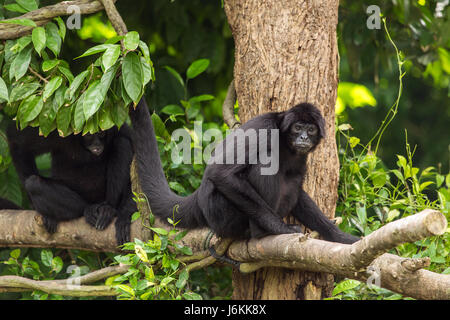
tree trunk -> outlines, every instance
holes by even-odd
[[[337,191],[339,168],[335,138],[335,114],[334,110],[338,83],[338,54],[336,34],[336,28],[338,20],[338,0],[309,1],[283,0],[225,0],[224,5],[235,43],[235,60],[234,73],[236,90],[240,108],[240,118],[243,123],[257,115],[271,111],[283,111],[300,102],[309,102],[319,106],[327,122],[327,134],[325,139],[309,159],[308,172],[304,188],[330,218],[334,215]],[[266,268],[246,276],[237,271],[233,273],[234,291],[233,299],[319,299],[330,295],[332,287],[332,275],[301,272],[276,268]]]

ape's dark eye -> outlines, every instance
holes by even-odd
[[[298,132],[302,130],[302,126],[299,124],[295,124],[293,128],[294,130],[294,131]]]
[[[308,129],[308,134],[313,135],[317,134],[317,127],[315,126],[310,126]]]

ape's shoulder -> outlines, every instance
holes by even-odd
[[[269,112],[271,113],[266,113],[251,119],[245,123],[241,126],[240,125],[240,129],[246,130],[249,129],[279,129],[280,115],[279,113],[275,112]]]

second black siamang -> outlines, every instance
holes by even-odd
[[[130,240],[130,226],[132,213],[136,211],[136,205],[132,198],[130,175],[129,171],[133,156],[132,137],[131,128],[125,124],[119,129],[115,127],[95,134],[79,135],[71,135],[62,139],[55,131],[45,138],[39,135],[38,128],[28,127],[21,131],[17,130],[15,124],[11,124],[7,130],[8,141],[11,155],[18,175],[25,188],[34,209],[43,216],[44,225],[48,232],[52,233],[56,231],[58,222],[70,220],[84,216],[87,222],[99,230],[103,230],[117,217],[115,224],[117,241],[119,245]],[[35,160],[36,155],[51,153],[51,178],[43,177],[38,171]]]
[[[325,122],[319,110],[310,103],[299,104],[284,112],[272,112],[253,118],[238,129],[245,135],[252,130],[273,132],[274,137],[279,139],[272,139],[272,134],[260,137],[258,142],[245,143],[244,155],[234,152],[239,145],[236,130],[225,138],[215,149],[212,159],[205,170],[201,185],[194,193],[186,197],[180,197],[170,190],[162,168],[152,122],[145,102],[142,98],[135,110],[129,110],[135,136],[134,144],[141,186],[148,199],[153,213],[165,220],[172,218],[179,222],[178,226],[187,228],[210,227],[218,236],[240,239],[256,238],[272,234],[296,233],[301,232],[300,226],[285,224],[282,218],[290,214],[307,227],[318,232],[325,240],[343,243],[353,243],[360,239],[342,231],[324,215],[315,203],[302,188],[307,168],[307,157],[316,147],[325,135]],[[251,159],[260,143],[265,141],[268,151],[278,163],[278,169],[268,174],[262,174],[262,169],[267,167],[259,157],[251,164]],[[224,157],[233,161],[221,161]],[[239,161],[239,156],[243,157],[244,161]]]

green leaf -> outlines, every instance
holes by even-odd
[[[356,137],[352,137],[354,136],[350,137],[349,142],[351,148],[355,148],[358,144],[360,141],[360,139]]]
[[[179,106],[174,104],[172,104],[165,106],[162,110],[161,108],[161,112],[170,115],[182,115],[184,114],[184,110]]]
[[[189,277],[189,273],[187,269],[185,268],[180,272],[179,277],[175,285],[178,289],[182,289],[187,283]]]
[[[53,23],[51,22],[45,25],[46,35],[46,44],[49,49],[53,52],[56,57],[59,53],[61,48],[62,41],[60,36],[58,27]]]
[[[3,5],[4,8],[10,11],[14,12],[23,13],[27,13],[27,10],[25,9],[19,5],[15,3],[11,4]]]
[[[366,225],[366,216],[367,218],[366,207],[363,205],[358,205],[357,204],[356,211],[358,218],[359,222],[364,226]]]
[[[100,80],[96,80],[90,85],[85,93],[86,95],[83,103],[83,107],[85,118],[86,119],[88,119],[97,112],[100,107],[101,103],[102,105],[103,99],[101,93]]]
[[[73,125],[74,133],[78,133],[82,131],[84,125],[86,120],[85,117],[83,105],[84,101],[87,92],[86,90],[79,98],[75,106],[73,118]]]
[[[166,286],[171,282],[175,280],[176,279],[170,276],[166,276],[168,277],[163,278],[160,284],[161,287],[165,287]]]
[[[33,95],[22,101],[19,107],[18,112],[18,116],[21,123],[25,125],[27,123],[33,120],[38,116],[42,109],[43,105],[43,101],[40,96],[34,95]]]
[[[8,101],[9,101],[9,96],[8,89],[4,81],[0,76],[0,98],[5,100]]]
[[[105,44],[114,44],[123,39],[125,37],[123,36],[114,36],[110,38],[105,41]]]
[[[207,59],[200,59],[195,61],[188,67],[187,72],[186,74],[188,79],[192,79],[196,77],[207,69],[209,65],[210,61]]]
[[[196,293],[192,292],[187,292],[182,294],[183,298],[187,300],[202,300],[202,296]]]
[[[400,211],[396,209],[394,209],[389,211],[387,217],[386,222],[389,222],[393,220],[400,215]]]
[[[139,44],[140,38],[139,40],[139,35],[136,31],[132,31],[130,32],[129,32],[125,35],[123,43],[125,48],[128,50],[132,51],[136,50]]]
[[[14,24],[31,27],[35,27],[37,26],[35,22],[33,20],[27,19],[7,19],[9,20],[4,20],[0,21],[0,23],[9,24]]]
[[[57,128],[60,135],[61,136],[66,136],[70,134],[70,126],[72,115],[72,105],[68,106],[63,106],[58,110],[56,120]]]
[[[435,182],[429,181],[427,181],[425,182],[421,184],[420,183],[419,190],[419,191],[423,191],[426,187],[434,183]]]
[[[181,76],[177,71],[172,68],[168,66],[164,66],[164,68],[172,74],[177,80],[181,85],[183,88],[184,86],[184,82]]]
[[[130,98],[136,103],[137,103],[141,95],[142,90],[142,86],[143,72],[141,62],[139,56],[134,52],[130,52],[124,57],[122,66],[123,82],[126,91]]]
[[[76,59],[96,54],[104,51],[116,45],[110,44],[102,44],[93,47],[89,49],[84,53],[81,55],[75,58]]]
[[[148,47],[146,43],[142,41],[139,41],[139,47],[141,50],[145,59],[149,64],[151,63],[150,56],[150,52]]]
[[[11,91],[10,98],[10,102],[13,102],[22,100],[28,97],[34,93],[40,86],[41,85],[37,82],[31,82],[33,83],[21,84],[19,85],[14,87]]]
[[[144,57],[140,57],[142,67],[143,71],[143,77],[142,82],[143,80],[143,86],[145,86],[151,79],[152,81],[153,73],[151,66],[146,62],[146,61]]]
[[[61,258],[59,257],[54,257],[52,260],[51,267],[52,265],[52,270],[56,273],[58,273],[62,270],[63,266],[63,262]]]
[[[158,136],[164,138],[165,140],[169,140],[170,139],[170,135],[167,130],[164,124],[164,123],[159,116],[155,113],[154,112],[151,116],[156,136]]]
[[[34,0],[16,0],[17,3],[22,7],[28,11],[38,10],[38,5],[36,1]]]
[[[65,39],[66,31],[66,27],[64,22],[61,17],[57,17],[54,19],[57,23],[59,28],[59,33],[63,41]]]
[[[89,71],[87,70],[82,72],[74,78],[68,90],[69,90],[69,98],[71,101],[73,97],[79,87],[89,73]]]
[[[58,66],[58,70],[64,75],[69,82],[70,84],[74,79],[74,77],[71,71],[67,68],[62,66]]]
[[[189,99],[189,103],[192,104],[199,103],[197,102],[209,101],[214,99],[214,96],[206,94],[204,95],[196,96]]]
[[[63,78],[60,76],[56,76],[53,78],[45,85],[43,95],[42,95],[44,103],[59,87],[60,87],[63,81]]]
[[[41,53],[44,48],[45,48],[46,44],[46,33],[44,28],[42,27],[36,27],[38,28],[34,28],[32,32],[32,41],[35,49],[37,53],[41,56]]]
[[[336,286],[333,291],[332,294],[334,296],[340,293],[348,291],[357,287],[360,283],[360,282],[356,280],[348,279],[349,280],[345,280],[336,285]]]
[[[188,230],[182,230],[184,231],[180,231],[174,238],[175,241],[179,241],[183,238],[185,237],[188,232]]]
[[[51,267],[52,265],[53,255],[51,251],[49,250],[45,250],[45,249],[41,251],[41,260],[44,265],[48,267]]]
[[[56,128],[55,118],[56,118],[57,111],[56,106],[53,100],[49,98],[44,104],[41,112],[39,115],[39,127],[40,131],[44,136],[44,137],[48,136],[48,134]]]
[[[121,101],[113,104],[111,108],[111,115],[112,119],[116,126],[120,127],[119,128],[123,125],[126,120],[128,116],[128,108],[125,107],[123,102]]]
[[[11,66],[11,69],[14,69],[15,73],[14,74],[16,81],[23,77],[26,73],[28,69],[31,59],[31,55],[32,47],[28,46],[19,53],[14,60]]]
[[[47,72],[55,67],[59,64],[59,60],[58,59],[54,59],[52,60],[47,60],[43,61],[42,66],[42,70],[45,72]]]
[[[110,104],[105,108],[100,109],[99,114],[99,126],[101,130],[105,131],[113,127],[115,123],[114,122],[112,118],[111,111],[111,106]]]
[[[134,294],[135,294],[133,289],[127,285],[118,285],[114,287],[121,291],[122,291],[132,296],[134,296]]]
[[[114,65],[119,57],[121,52],[121,49],[119,45],[115,45],[105,50],[104,54],[102,56],[102,64],[105,71],[107,71],[110,67]]]
[[[18,259],[20,255],[21,251],[20,249],[15,249],[10,252],[10,257],[15,258],[13,259]]]
[[[164,229],[160,228],[153,227],[149,229],[151,229],[151,230],[160,235],[168,235],[168,231]]]
[[[140,218],[141,215],[140,212],[136,211],[138,212],[135,212],[133,213],[131,218],[131,222],[133,222]]]

